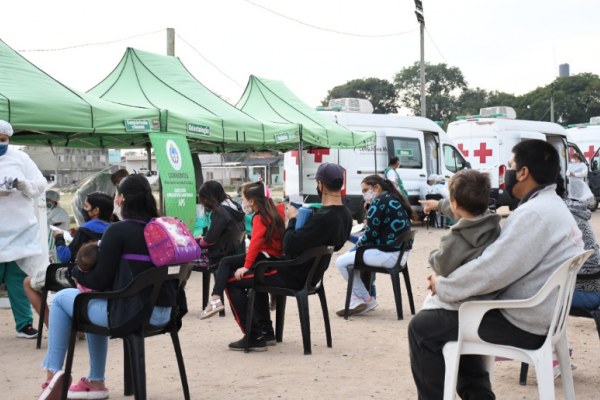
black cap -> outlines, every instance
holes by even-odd
[[[308,176],[309,179],[313,179],[321,182],[333,188],[342,188],[344,181],[344,169],[340,166],[336,164],[330,163],[322,163],[319,167],[316,174]]]

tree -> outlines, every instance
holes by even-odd
[[[322,106],[328,106],[329,100],[339,98],[360,98],[369,100],[373,106],[375,114],[385,114],[396,113],[398,108],[397,103],[397,93],[392,83],[384,79],[374,78],[369,78],[365,79],[357,79],[349,81],[342,85],[337,86],[328,91],[326,98],[321,103]]]
[[[457,99],[455,112],[452,114],[450,122],[454,121],[456,116],[463,115],[474,115],[479,114],[481,108],[497,106],[505,106],[514,107],[517,98],[515,95],[503,92],[495,91],[489,92],[478,87],[474,89],[466,88]]]
[[[429,63],[425,63],[426,92],[427,118],[434,120],[442,120],[447,121],[455,110],[458,98],[462,92],[467,88],[467,83],[462,73],[458,67],[449,67],[444,63],[434,65]],[[409,109],[416,115],[420,115],[421,105],[420,68],[419,62],[415,62],[412,66],[404,68],[395,75],[394,83],[399,92],[400,104]]]

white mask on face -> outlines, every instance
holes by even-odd
[[[242,206],[243,210],[247,215],[251,215],[254,213],[252,205],[246,202],[243,202]]]
[[[363,196],[365,203],[369,204],[373,203],[372,202],[375,198],[377,194],[375,192],[373,188],[372,188],[367,191],[368,192],[363,193]]]

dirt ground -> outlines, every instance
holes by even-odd
[[[404,286],[402,286],[404,302],[404,320],[397,321],[391,285],[388,277],[380,275],[377,280],[379,308],[365,315],[354,317],[347,321],[335,315],[335,310],[342,306],[346,285],[333,264],[326,273],[325,281],[333,338],[333,348],[327,348],[321,310],[317,296],[310,298],[312,355],[304,357],[296,304],[288,300],[284,341],[266,352],[245,354],[228,350],[227,344],[242,337],[229,309],[225,318],[214,317],[204,321],[199,320],[201,309],[201,275],[194,273],[188,285],[189,313],[180,334],[192,399],[315,399],[330,396],[346,399],[417,399],[416,389],[412,378],[408,353],[407,328],[411,317]],[[0,399],[36,399],[45,376],[41,366],[47,347],[47,331],[45,331],[42,349],[36,351],[34,340],[16,339],[13,319],[10,309],[0,309]],[[596,399],[600,390],[600,362],[600,342],[593,320],[570,317],[568,325],[569,344],[573,349],[572,361],[578,367],[573,373],[577,399]],[[182,395],[176,362],[169,336],[151,338],[146,341],[148,399],[179,399]],[[416,227],[417,234],[409,265],[417,311],[426,295],[427,255],[436,247],[445,230]],[[499,399],[538,399],[534,370],[530,368],[527,387],[518,384],[520,363],[513,361],[496,362],[493,387]],[[123,354],[121,340],[110,340],[106,376],[112,399],[123,399]],[[85,341],[78,341],[76,350],[73,379],[78,379],[88,373],[88,357]],[[600,212],[596,212],[591,220],[596,233],[600,235]],[[563,399],[561,379],[555,380],[557,399]]]

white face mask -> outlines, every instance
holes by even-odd
[[[247,215],[251,215],[254,213],[252,205],[246,202],[243,202],[242,206],[243,210]]]
[[[372,188],[367,191],[368,192],[363,193],[363,196],[365,203],[370,204],[372,203],[376,196],[377,195],[373,189],[374,188]]]
[[[117,201],[114,206],[114,214],[121,220],[123,219],[121,206],[120,206]]]

